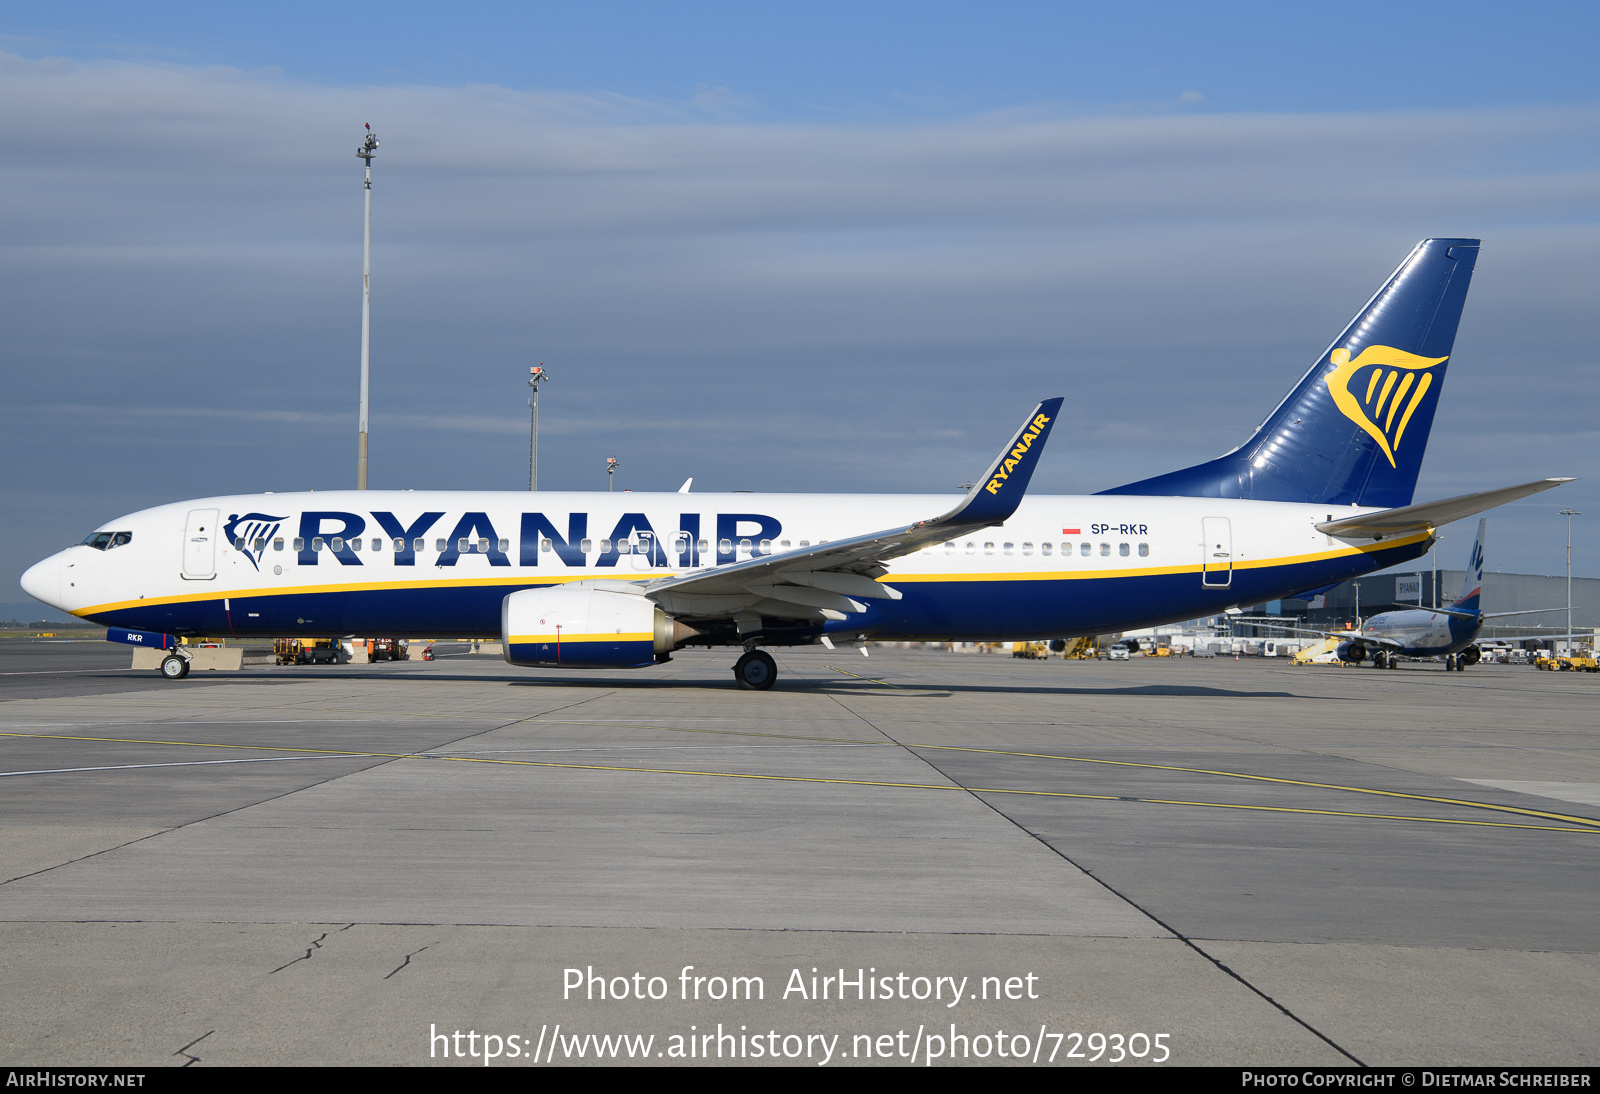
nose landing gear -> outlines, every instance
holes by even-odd
[[[181,680],[189,674],[190,664],[188,659],[173,652],[162,659],[159,668],[160,673],[165,679],[174,680]]]

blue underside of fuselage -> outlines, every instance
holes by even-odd
[[[1003,578],[969,581],[889,581],[904,594],[900,601],[870,600],[866,612],[825,624],[826,633],[867,633],[882,639],[950,640],[1008,638],[1016,640],[1098,634],[1197,618],[1234,605],[1261,603],[1418,558],[1428,549],[1425,541],[1365,553],[1277,566],[1235,569],[1227,587],[1206,587],[1199,572],[1058,579]],[[205,599],[128,607],[85,616],[103,625],[183,636],[303,636],[385,635],[448,637],[499,637],[502,599],[511,592],[546,584],[531,579],[526,586],[472,585],[415,588],[335,590]]]

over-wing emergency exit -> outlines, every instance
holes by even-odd
[[[939,496],[353,491],[218,497],[160,506],[119,518],[26,571],[22,587],[43,602],[109,627],[113,639],[170,650],[161,671],[181,679],[188,656],[173,636],[212,635],[330,637],[373,634],[500,637],[511,664],[616,669],[654,664],[687,645],[739,649],[734,675],[741,686],[764,690],[777,678],[771,647],[868,640],[1030,640],[1095,634],[1185,620],[1334,583],[1419,557],[1433,541],[1435,526],[1568,481],[1556,478],[1417,506],[1411,502],[1479,246],[1475,239],[1422,241],[1254,433],[1238,448],[1213,461],[1090,496],[1024,496],[1063,401],[1040,402],[958,506]]]

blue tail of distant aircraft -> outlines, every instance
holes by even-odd
[[[1209,497],[1389,507],[1410,505],[1479,247],[1477,239],[1429,239],[1421,242],[1258,430],[1236,450],[1206,463],[1102,492],[1108,494]]]
[[[1481,591],[1485,556],[1484,552],[1487,518],[1482,518],[1479,523],[1476,540],[1468,561],[1461,595],[1450,607],[1463,611],[1481,611]]]

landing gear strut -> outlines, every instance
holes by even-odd
[[[736,680],[741,688],[756,690],[766,690],[772,688],[777,676],[775,660],[763,650],[750,650],[739,658],[733,669]]]
[[[1381,670],[1389,667],[1389,659],[1386,652],[1381,650],[1374,653],[1373,658],[1373,667]]]

